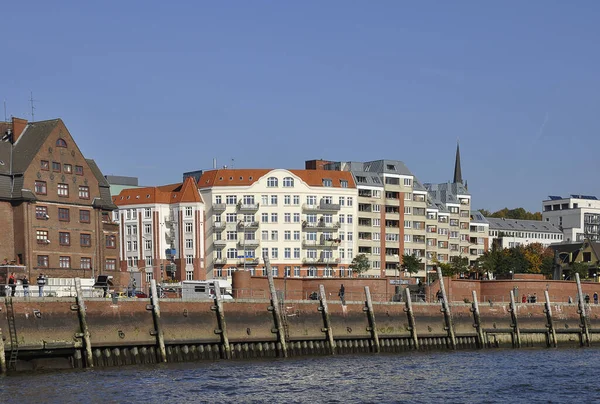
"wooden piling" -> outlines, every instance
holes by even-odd
[[[415,349],[419,349],[419,344],[417,332],[416,327],[416,323],[412,307],[412,303],[409,289],[408,287],[404,289],[406,297],[405,300],[405,309],[404,309],[407,314],[409,326],[409,329],[414,348]]]
[[[584,298],[582,291],[581,283],[579,273],[576,273],[576,280],[578,295],[578,304],[579,308],[578,312],[580,315],[581,339],[581,345],[590,346],[590,336],[589,332],[588,319],[586,313],[585,303]]]
[[[437,272],[440,283],[440,287],[442,294],[442,308],[441,310],[443,313],[451,349],[456,350],[456,341],[453,324],[451,316],[450,307],[448,303],[448,300],[441,269],[440,267],[437,267]]]
[[[366,299],[366,309],[368,314],[369,326],[372,338],[374,344],[375,352],[379,353],[381,350],[380,343],[376,326],[375,314],[374,313],[371,295],[370,294],[369,286],[365,286],[364,288]]]
[[[156,335],[160,358],[158,359],[162,362],[167,362],[167,358],[164,340],[164,336],[161,324],[160,317],[160,310],[158,292],[157,294],[156,280],[152,278],[151,283],[151,296],[152,308],[154,323],[156,331]]]
[[[544,311],[546,315],[548,331],[548,346],[557,347],[557,341],[555,328],[554,328],[552,315],[551,306],[549,295],[547,290],[544,291],[545,299],[545,307]]]
[[[515,302],[515,298],[513,290],[510,290],[510,302],[509,311],[511,314],[512,325],[513,331],[513,348],[521,348],[521,339],[520,332],[518,324],[517,311]]]
[[[5,353],[5,349],[2,332],[2,329],[0,329],[0,374],[5,374],[7,373],[7,369]]]
[[[215,306],[216,310],[219,329],[218,331],[221,337],[221,341],[223,346],[223,355],[225,359],[231,359],[231,350],[228,337],[226,324],[223,306],[222,298],[218,281],[214,281],[215,297]]]
[[[266,254],[263,258],[265,264],[271,297],[271,304],[274,314],[278,340],[282,349],[280,353],[285,359],[288,355],[285,334],[285,327],[280,308],[272,273],[270,262],[268,257]]]
[[[474,318],[474,322],[473,326],[476,328],[477,336],[476,342],[479,349],[484,348],[485,342],[481,323],[480,314],[478,303],[477,294],[473,289],[472,294],[473,303],[472,301],[472,310]]]
[[[336,351],[336,347],[333,332],[331,325],[330,316],[326,296],[324,285],[319,285],[319,293],[320,305],[319,310],[322,312],[324,324],[324,328],[322,329],[326,334],[329,342],[330,350],[330,355],[335,355]]]
[[[85,302],[83,296],[81,285],[81,278],[75,278],[76,299],[78,315],[83,339],[85,352],[85,366],[89,368],[94,366],[93,362],[93,358],[92,347],[89,329],[87,323]]]

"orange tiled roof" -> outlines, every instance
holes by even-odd
[[[215,186],[248,186],[253,184],[260,178],[275,169],[217,169],[217,170],[204,171],[198,182],[198,188],[209,188]],[[345,180],[348,184],[348,188],[355,188],[356,186],[351,173],[347,171],[321,170],[300,170],[293,169],[288,171],[300,178],[310,186],[322,186],[323,179],[331,179],[333,188],[341,188],[340,180]]]
[[[202,199],[196,187],[195,181],[191,177],[186,179],[183,183],[172,184],[155,187],[133,188],[122,190],[118,196],[111,197],[116,206],[157,203],[170,204],[177,203],[202,202]]]

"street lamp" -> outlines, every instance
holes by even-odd
[[[509,271],[510,277],[510,279],[513,279],[513,271],[511,270]]]

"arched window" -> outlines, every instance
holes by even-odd
[[[65,140],[61,138],[58,138],[56,142],[56,147],[62,147],[66,148],[67,146],[67,144]]]
[[[294,187],[294,179],[291,177],[285,177],[283,180],[283,187]]]
[[[275,177],[269,177],[267,180],[267,187],[278,187],[278,179]]]

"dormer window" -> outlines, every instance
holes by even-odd
[[[283,186],[286,187],[294,187],[294,179],[291,177],[285,177],[283,180]]]
[[[322,185],[325,187],[332,187],[332,180],[330,179],[322,179]]]
[[[67,144],[65,140],[61,138],[58,138],[56,142],[56,147],[61,147],[66,148],[67,146]]]
[[[278,187],[278,179],[275,177],[269,177],[267,180],[267,187]]]

